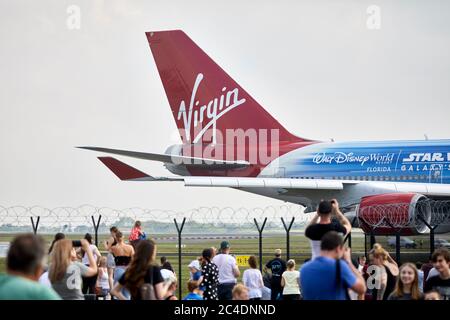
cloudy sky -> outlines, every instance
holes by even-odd
[[[260,207],[281,204],[277,201],[233,190],[198,188],[185,188],[182,184],[121,182],[97,160],[95,153],[73,148],[78,145],[90,145],[162,153],[168,145],[178,143],[173,119],[144,32],[171,29],[182,29],[277,119],[298,136],[323,140],[359,140],[422,139],[425,133],[431,138],[450,138],[450,1],[380,1],[237,1],[172,1],[78,0],[64,1],[0,0],[0,179],[0,206],[22,205],[73,206],[84,204],[122,208],[135,206],[179,210],[204,206]],[[160,163],[121,158],[152,175],[168,174]],[[368,29],[369,5],[377,5],[381,11],[380,29]],[[72,4],[81,10],[80,29],[68,29],[69,9]]]

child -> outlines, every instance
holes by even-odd
[[[411,263],[405,263],[400,267],[399,272],[399,276],[397,279],[395,288],[393,292],[389,295],[388,300],[422,300],[423,297],[419,289],[419,282],[418,271],[415,265]]]
[[[232,300],[249,300],[249,291],[247,287],[240,283],[235,285],[232,291]]]
[[[105,298],[109,295],[110,289],[109,282],[109,278],[107,268],[107,258],[103,256],[99,259],[98,275],[97,278],[97,285],[101,290],[99,297],[100,296]]]
[[[189,280],[187,284],[189,294],[184,297],[183,300],[203,300],[203,298],[200,294],[198,287],[198,282],[193,280]]]
[[[300,300],[299,280],[300,272],[295,270],[295,261],[291,258],[287,263],[287,269],[282,275],[281,284],[283,288],[283,300]]]
[[[146,235],[145,232],[142,231],[141,227],[141,223],[140,221],[136,221],[133,228],[132,229],[129,236],[129,242],[134,248],[139,240],[144,240],[146,239]]]
[[[197,260],[193,260],[188,266],[190,273],[190,280],[198,281],[200,279],[201,275],[201,271],[200,262]]]
[[[426,293],[425,292],[424,300],[441,300],[441,296],[439,292],[434,290],[433,290]]]

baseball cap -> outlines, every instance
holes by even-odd
[[[282,251],[280,250],[282,249],[276,249],[275,252],[275,256],[281,256]]]
[[[227,241],[222,241],[220,244],[220,248],[221,250],[225,249],[230,248],[230,243]]]

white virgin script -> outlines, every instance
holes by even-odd
[[[216,124],[218,119],[228,112],[246,102],[246,98],[239,99],[239,89],[227,90],[226,86],[222,88],[222,94],[217,98],[212,99],[207,103],[199,107],[200,102],[196,99],[196,95],[199,85],[203,78],[203,74],[199,73],[196,78],[189,104],[189,110],[186,112],[186,104],[184,100],[181,101],[177,118],[179,121],[183,116],[184,128],[187,143],[192,140],[190,134],[192,126],[196,127],[201,125],[201,130],[193,139],[192,143],[197,143],[202,137],[205,134],[206,130],[212,126],[213,131],[212,136],[212,141],[214,145],[216,142]],[[194,110],[194,105],[195,103],[196,110]],[[206,120],[206,124],[202,123]]]

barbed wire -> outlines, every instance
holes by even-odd
[[[294,227],[303,227],[312,218],[312,214],[305,214],[303,207],[296,205],[269,206],[263,208],[201,207],[184,211],[149,209],[137,207],[117,209],[86,204],[78,207],[65,207],[47,208],[39,206],[28,207],[24,206],[12,206],[8,207],[0,206],[0,232],[7,232],[22,231],[31,227],[30,218],[39,219],[39,232],[84,232],[93,227],[92,216],[96,220],[101,215],[99,233],[109,233],[109,227],[115,225],[125,230],[132,227],[135,221],[140,220],[147,231],[160,233],[175,232],[173,221],[175,218],[179,221],[186,217],[185,232],[208,231],[206,232],[254,231],[254,219],[260,222],[267,217],[266,230],[279,229],[283,230],[281,218],[288,222],[295,217]]]
[[[136,207],[117,209],[86,204],[76,207],[65,207],[47,208],[40,206],[12,206],[8,207],[0,206],[0,232],[16,232],[29,231],[31,226],[30,218],[39,218],[39,232],[58,232],[79,233],[90,232],[93,227],[92,217],[96,220],[101,216],[98,233],[108,233],[110,227],[114,225],[126,230],[131,229],[135,221],[141,221],[145,229],[153,233],[172,233],[176,231],[173,221],[186,219],[185,233],[205,232],[218,233],[254,231],[254,218],[260,223],[267,217],[265,231],[278,230],[283,231],[282,217],[287,224],[295,217],[293,230],[303,227],[312,219],[314,213],[304,213],[304,207],[292,204],[273,206],[249,208],[215,207],[200,207],[183,211],[156,209],[151,209]],[[417,202],[415,206],[410,203],[381,204],[361,207],[357,209],[356,216],[359,221],[359,225],[365,225],[371,229],[382,228],[413,228],[422,232],[426,230],[427,226],[450,225],[450,200],[425,200]]]
[[[432,227],[442,225],[450,225],[450,200],[435,200],[427,199],[417,202],[416,206],[409,202],[405,203],[382,204],[376,205],[366,206],[358,208],[356,216],[361,221],[367,226],[373,229],[380,228],[413,228],[419,232],[423,232],[427,230],[427,225]]]

